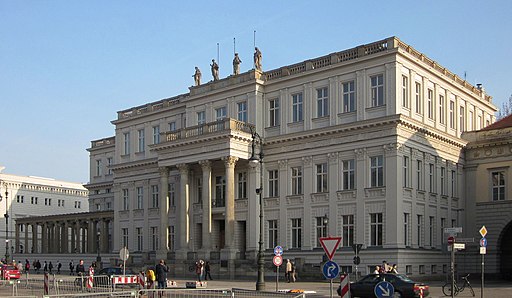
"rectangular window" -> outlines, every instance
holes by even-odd
[[[421,215],[417,215],[417,243],[419,247],[422,247],[423,245],[422,240],[423,222],[423,216]]]
[[[444,229],[446,226],[446,218],[441,218],[440,225],[441,225],[440,230],[440,235],[444,235]],[[440,238],[443,239],[444,239],[444,237]],[[443,243],[443,240],[442,241]]]
[[[469,112],[468,123],[468,131],[472,131],[474,128],[473,124],[474,112],[470,110]]]
[[[112,169],[111,168],[112,164],[113,166],[113,159],[114,158],[111,157],[107,158],[108,170],[108,175],[112,175],[113,173]]]
[[[142,209],[144,208],[143,203],[143,187],[138,187],[136,188],[137,196],[137,209]]]
[[[452,100],[450,100],[449,107],[449,126],[451,129],[455,129],[455,114],[454,116],[455,110],[454,112],[455,106],[455,102]]]
[[[200,125],[201,125],[206,123],[205,115],[205,111],[199,111],[201,112],[197,112],[197,124]]]
[[[328,192],[328,180],[327,171],[328,171],[326,162],[321,164],[317,164],[316,167],[316,192],[319,193],[324,192]]]
[[[371,106],[373,107],[380,106],[384,105],[385,100],[384,95],[384,86],[383,75],[381,74],[382,75],[378,75],[370,77],[371,85],[371,101],[372,99]]]
[[[439,95],[439,121],[441,124],[445,124],[445,100],[443,95]]]
[[[446,169],[445,167],[441,167],[440,172],[441,195],[446,195]]]
[[[138,129],[138,152],[144,152],[145,150],[145,133],[144,129],[140,129],[139,131]]]
[[[153,185],[151,186],[152,198],[152,208],[159,208],[159,186],[157,185]]]
[[[431,246],[435,246],[434,232],[435,226],[435,218],[434,216],[430,216],[429,219],[429,245]]]
[[[329,107],[328,88],[327,87],[323,88],[317,89],[317,116],[318,118],[328,116],[329,114]]]
[[[269,190],[268,196],[271,197],[278,197],[279,195],[279,186],[278,188],[279,181],[278,170],[269,170],[268,173],[268,192]]]
[[[299,122],[303,121],[303,95],[302,93],[292,94],[292,122]]]
[[[247,122],[247,102],[244,101],[242,102],[237,103],[237,107],[238,111],[237,115],[237,119],[242,122]]]
[[[213,201],[213,206],[216,207],[225,207],[225,200],[226,184],[225,177],[223,176],[216,176],[215,181],[215,197]]]
[[[410,246],[410,214],[408,213],[404,213],[404,245],[406,246]]]
[[[176,194],[175,187],[175,183],[169,183],[168,186],[168,203],[170,207],[175,206],[176,200]]]
[[[430,163],[429,166],[429,192],[432,193],[436,193],[435,186],[435,181],[434,176],[435,172],[435,168],[434,164]]]
[[[343,101],[342,105],[343,109],[342,112],[352,112],[356,110],[355,101],[355,83],[354,81],[351,81],[343,83]]]
[[[457,171],[453,170],[451,172],[451,191],[452,197],[457,197],[457,179],[456,172]]]
[[[416,113],[421,114],[422,112],[422,103],[423,105],[422,96],[422,87],[420,83],[416,82],[415,85],[415,105],[416,103],[415,111]]]
[[[279,108],[279,99],[274,99],[269,101],[269,126],[272,127],[278,126],[280,125]]]
[[[137,227],[136,229],[137,241],[137,251],[141,252],[144,249],[143,244],[143,232],[141,227]]]
[[[101,176],[102,173],[101,168],[101,160],[96,160],[96,176]]]
[[[419,274],[425,274],[425,266],[423,265],[419,265]]]
[[[238,192],[237,190],[238,199],[242,199],[247,198],[247,173],[245,172],[241,172],[239,173],[238,174]]]
[[[428,89],[427,94],[427,110],[428,118],[430,119],[434,119],[433,110],[433,91],[432,89]]]
[[[492,200],[494,201],[498,201],[505,200],[505,189],[506,185],[505,180],[505,172],[503,171],[495,171],[491,173],[492,185]]]
[[[175,230],[175,226],[168,226],[168,247],[170,251],[174,251],[175,249],[175,241],[176,235]]]
[[[169,131],[176,131],[176,122],[172,121],[174,122],[170,122],[169,125]]]
[[[122,228],[122,240],[121,240],[123,247],[128,247],[129,238],[128,237],[129,233],[128,235],[128,228]]]
[[[459,119],[460,123],[459,124],[460,132],[464,132],[466,130],[465,127],[465,111],[464,107],[460,107]]]
[[[403,156],[403,187],[410,187],[410,166],[409,157],[407,156]]]
[[[302,233],[301,218],[295,218],[291,219],[291,239],[291,248],[301,248],[302,246]]]
[[[197,203],[202,204],[202,197],[203,189],[202,182],[202,178],[198,178],[197,181]]]
[[[128,132],[123,134],[124,140],[124,148],[123,152],[125,156],[126,155],[130,154],[130,132]]]
[[[346,160],[342,162],[342,184],[343,190],[350,190],[355,189],[355,161],[356,160],[352,159],[350,160]]]
[[[382,246],[383,244],[383,214],[381,213],[370,213],[370,245],[373,246]]]
[[[154,126],[152,127],[153,139],[153,144],[159,144],[160,142],[160,126]]]
[[[431,272],[432,274],[436,274],[437,272],[437,265],[431,265]]]
[[[158,228],[157,226],[156,226],[152,227],[150,227],[151,243],[151,250],[154,251],[158,250],[159,248]]]
[[[402,78],[402,103],[403,107],[408,108],[409,108],[409,100],[408,81],[408,77],[403,75]]]
[[[292,195],[298,195],[302,194],[302,167],[293,167],[291,168],[292,182]]]
[[[341,217],[342,221],[342,246],[345,247],[351,247],[354,243],[354,215],[344,215]]]
[[[226,107],[223,107],[216,109],[216,119],[217,121],[225,119],[227,116],[227,111]]]
[[[268,242],[268,247],[266,248],[272,249],[278,245],[278,221],[276,220],[268,220],[268,237],[269,235]]]
[[[382,155],[378,156],[375,156],[370,158],[370,170],[371,176],[370,187],[380,187],[384,186],[383,175],[384,172],[383,157]]]
[[[123,203],[123,210],[129,210],[129,190],[127,189],[123,189],[122,191],[123,195],[122,199]]]
[[[322,247],[319,240],[320,237],[327,237],[328,233],[327,229],[328,221],[327,217],[326,216],[322,216],[320,217],[316,217],[316,239],[317,239],[316,243],[316,247]]]
[[[424,190],[424,186],[423,171],[423,163],[421,160],[417,160],[417,189],[420,190]]]

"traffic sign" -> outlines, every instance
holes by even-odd
[[[355,254],[357,255],[360,251],[363,245],[364,244],[353,244],[352,247],[353,249]]]
[[[129,256],[129,252],[127,248],[125,247],[121,249],[119,255],[121,260],[124,261],[128,260]]]
[[[353,263],[356,265],[359,265],[360,263],[360,257],[359,256],[355,256],[353,259]]]
[[[283,252],[283,248],[281,246],[277,246],[274,248],[274,252],[275,256],[282,256]]]
[[[480,253],[481,255],[485,255],[486,253],[486,247],[480,247]]]
[[[465,249],[465,243],[454,243],[453,245],[454,249]]]
[[[488,231],[487,230],[485,226],[481,226],[483,227],[479,230],[479,232],[483,238],[484,237],[486,236]]]
[[[274,255],[273,260],[274,265],[279,267],[283,263],[283,259],[282,256],[275,256]]]
[[[337,249],[342,238],[340,237],[320,237],[319,240],[325,252],[329,259],[330,260],[332,260],[336,250]]]
[[[453,234],[462,233],[462,227],[452,227],[450,228],[444,228],[444,233],[449,234]]]
[[[324,265],[322,269],[323,275],[328,279],[333,279],[337,277],[339,273],[339,268],[338,264],[332,261],[327,261]]]
[[[447,238],[447,241],[448,245],[453,245],[453,244],[455,240],[456,239],[452,236],[451,236]]]
[[[481,238],[480,241],[480,246],[482,247],[486,247],[487,245],[487,239],[485,238]]]
[[[385,281],[381,281],[376,285],[374,289],[374,293],[377,298],[389,297],[393,297],[394,293],[394,286],[389,282]]]

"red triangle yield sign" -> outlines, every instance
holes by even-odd
[[[337,249],[342,238],[340,237],[320,237],[319,240],[325,252],[329,259],[331,261]]]

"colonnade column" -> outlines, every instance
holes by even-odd
[[[62,252],[65,253],[69,253],[69,242],[68,244],[69,238],[69,233],[68,229],[69,229],[68,221],[65,221],[63,225],[62,238]]]
[[[180,196],[177,202],[177,210],[179,230],[178,239],[180,254],[181,252],[180,258],[185,258],[188,250],[190,228],[189,225],[189,210],[190,206],[189,197],[189,167],[186,163],[177,165],[180,173]]]
[[[34,253],[39,253],[38,244],[38,227],[37,223],[33,223],[35,224],[32,224],[32,247],[31,252]]]
[[[30,251],[28,244],[29,246],[29,236],[28,231],[30,226],[29,224],[25,224],[25,233],[24,246],[23,253],[29,253]]]
[[[108,229],[108,221],[106,220],[102,220],[100,230],[101,228],[100,245],[100,252],[105,253],[109,252],[108,241],[109,232]]]
[[[96,234],[95,222],[91,219],[89,219],[88,224],[87,243],[87,247],[86,252],[91,253],[95,253],[96,251],[96,244],[97,246],[96,239],[97,235]]]
[[[76,231],[75,224],[77,223],[71,223],[70,228],[71,232],[70,243],[70,253],[74,253],[76,248]]]
[[[42,224],[42,235],[41,239],[42,243],[41,248],[41,253],[47,253],[48,251],[48,235],[47,230],[48,226],[46,222]]]
[[[234,183],[235,179],[234,174],[235,165],[239,158],[231,156],[223,158],[225,164],[226,176],[226,185],[225,224],[225,249],[234,249],[235,227],[235,222],[234,189],[235,191]]]
[[[212,175],[211,170],[211,161],[207,160],[203,160],[199,162],[202,169],[202,179],[203,183],[202,192],[202,207],[203,211],[202,218],[202,248],[205,254],[205,258],[210,259],[207,255],[212,248],[211,234],[212,228],[212,216],[211,205],[212,201],[211,190],[211,179]]]
[[[160,227],[159,231],[160,245],[156,255],[157,255],[157,259],[167,259],[168,245],[168,213],[169,209],[168,190],[169,169],[166,167],[160,167],[160,195],[159,199],[160,217]]]
[[[15,224],[15,239],[14,243],[15,249],[15,253],[19,253],[20,241],[19,236],[19,230],[21,226],[20,224]]]
[[[55,239],[54,244],[55,242],[55,248],[53,252],[57,253],[61,253],[62,246],[61,239],[61,224],[60,222],[56,222],[55,225]]]

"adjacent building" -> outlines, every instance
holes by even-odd
[[[188,93],[120,111],[114,122],[115,136],[93,141],[90,149],[91,178],[88,186],[91,210],[114,210],[114,220],[110,229],[113,252],[125,246],[132,252],[152,252],[155,257],[171,260],[176,273],[186,272],[191,259],[202,258],[217,262],[221,270],[234,276],[255,268],[260,232],[263,236],[267,263],[271,264],[272,249],[278,245],[283,246],[285,258],[295,259],[299,265],[319,264],[324,253],[317,238],[329,235],[342,235],[341,247],[334,259],[347,271],[352,271],[353,244],[362,244],[360,271],[366,272],[383,260],[399,264],[400,271],[409,274],[443,274],[449,270],[443,228],[463,225],[468,206],[465,147],[469,141],[461,136],[464,131],[479,130],[493,123],[496,109],[481,86],[474,86],[397,38],[386,39],[268,71],[252,70],[191,87]],[[263,167],[250,168],[248,161],[252,155],[262,152]],[[259,199],[256,189],[261,190],[263,205],[263,231],[259,227]]]

